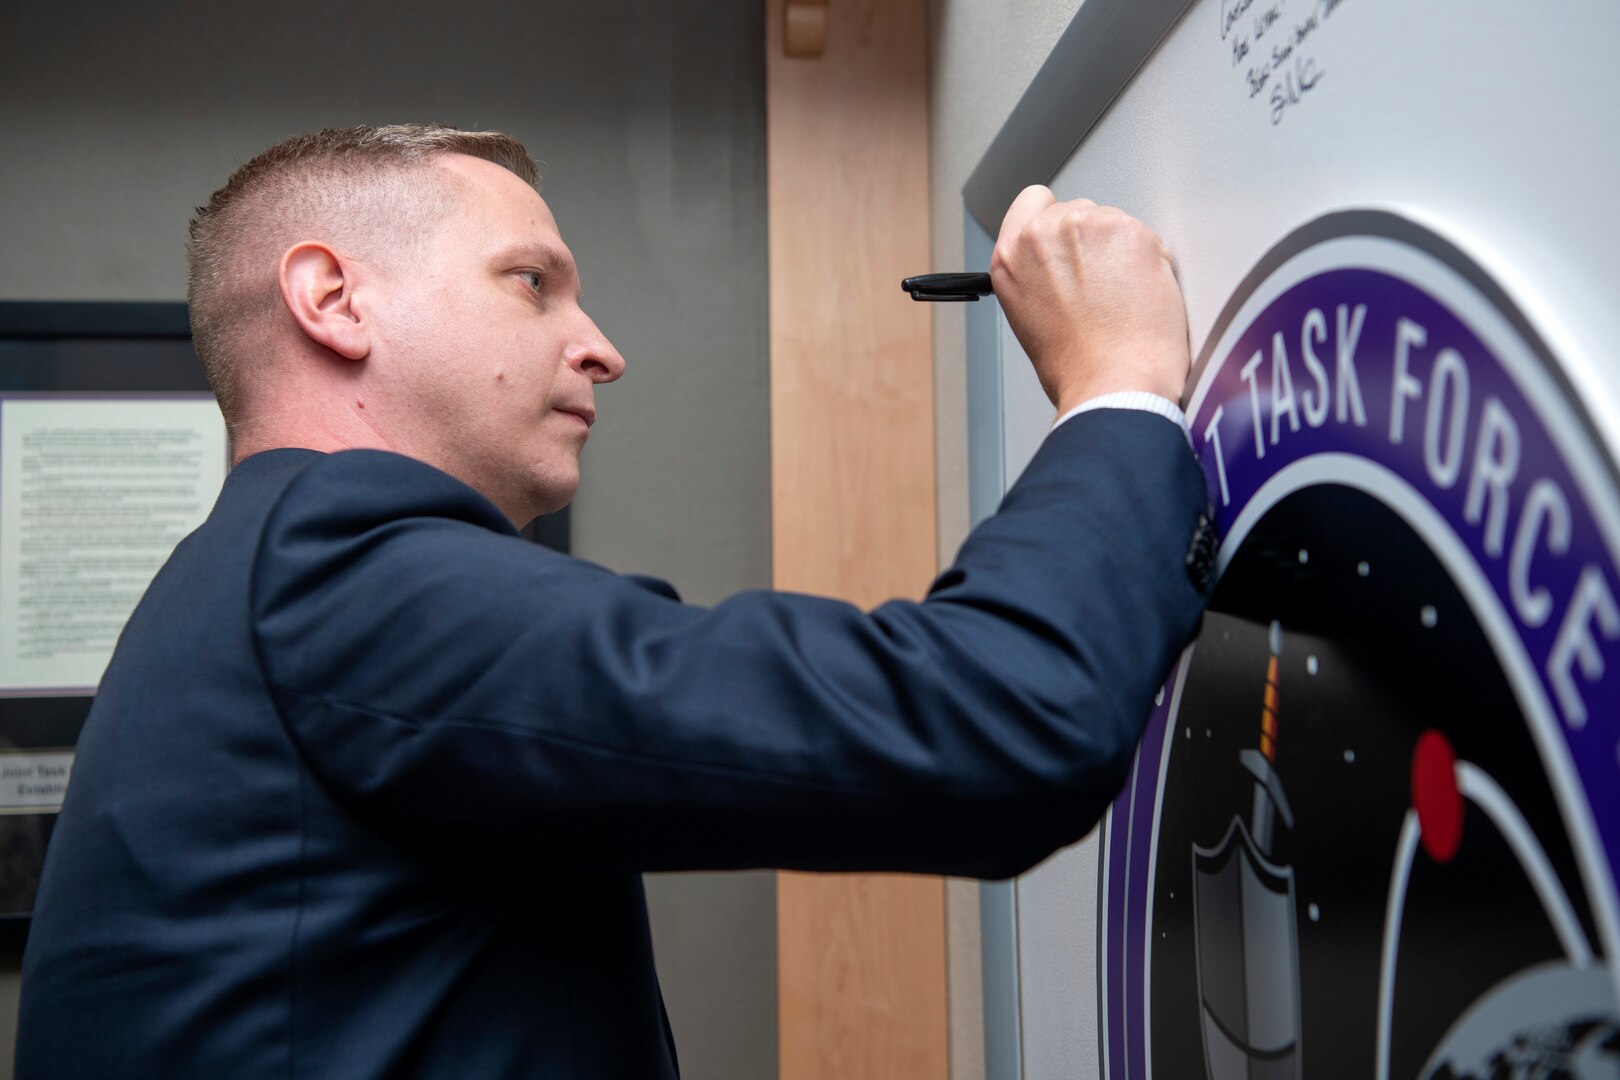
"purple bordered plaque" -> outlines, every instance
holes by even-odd
[[[1229,302],[1196,366],[1188,416],[1221,536],[1210,614],[1162,693],[1129,783],[1105,822],[1100,932],[1103,1069],[1109,1079],[1188,1078],[1615,1076],[1620,1070],[1620,916],[1614,871],[1620,852],[1620,499],[1614,465],[1556,361],[1503,291],[1454,246],[1404,218],[1355,210],[1316,219],[1270,251]]]

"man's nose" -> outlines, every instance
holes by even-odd
[[[594,383],[608,383],[616,380],[625,372],[626,362],[616,349],[589,317],[581,313],[582,325],[574,344],[569,347],[568,364],[587,376]]]

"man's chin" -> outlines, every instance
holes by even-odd
[[[528,508],[532,511],[531,524],[533,519],[564,510],[573,500],[579,487],[577,474],[570,480],[560,480],[555,478],[536,490]]]

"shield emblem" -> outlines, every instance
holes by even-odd
[[[1272,863],[1259,851],[1242,819],[1234,818],[1219,844],[1211,850],[1193,845],[1195,939],[1205,1061],[1210,1080],[1298,1080],[1301,1074],[1298,956],[1293,869]]]

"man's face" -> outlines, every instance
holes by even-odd
[[[377,377],[370,387],[389,417],[387,436],[394,448],[441,468],[485,494],[517,524],[568,504],[579,483],[579,455],[595,417],[594,388],[621,376],[625,362],[579,306],[579,277],[546,204],[530,186],[498,165],[462,155],[446,155],[427,167],[444,170],[454,194],[449,213],[416,254],[387,270],[370,361]]]

